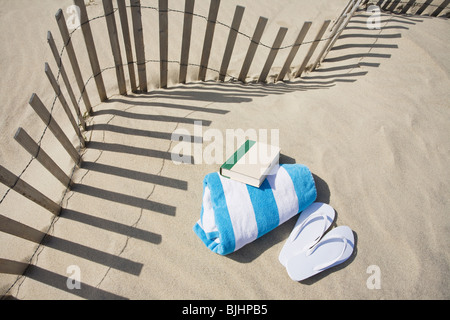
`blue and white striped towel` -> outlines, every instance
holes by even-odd
[[[206,176],[203,183],[203,199],[201,217],[194,227],[194,231],[197,235],[211,251],[221,255],[226,255],[239,249],[270,231],[305,209],[316,200],[317,194],[314,180],[310,171],[306,166],[297,164],[289,165],[280,165],[275,174],[269,175],[259,188],[252,187],[243,183],[225,178],[216,173],[212,173]]]

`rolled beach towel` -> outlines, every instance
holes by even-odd
[[[317,194],[314,180],[310,171],[306,166],[297,164],[279,166],[275,174],[269,175],[259,188],[253,187],[237,181],[228,179],[216,172],[206,175],[203,184],[203,199],[200,219],[193,228],[197,235],[211,251],[221,255],[226,255],[236,251],[272,230],[305,209],[316,200]]]

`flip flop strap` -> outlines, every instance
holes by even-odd
[[[312,248],[307,252],[307,256],[311,255],[312,253],[326,241],[331,240],[339,240],[343,241],[344,245],[342,251],[339,255],[338,257],[331,261],[321,265],[316,266],[313,270],[316,271],[322,271],[330,267],[336,263],[337,262],[341,260],[345,252],[348,243],[347,238],[346,238],[342,236],[335,236],[327,239],[313,248]]]
[[[316,219],[318,219],[322,218],[324,222],[323,227],[323,229],[320,235],[313,241],[309,244],[307,244],[302,250],[306,250],[311,248],[318,243],[325,232],[327,228],[327,216],[321,213],[317,214],[313,214],[311,215],[306,219],[297,227],[298,231],[291,241],[292,242],[296,240],[299,235],[306,225]]]

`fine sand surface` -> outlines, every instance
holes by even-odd
[[[88,119],[89,148],[83,152],[83,165],[73,173],[74,187],[68,192],[34,160],[22,178],[58,203],[64,195],[62,214],[48,230],[53,215],[11,191],[0,205],[0,214],[49,234],[32,259],[33,267],[15,283],[17,276],[0,274],[0,293],[20,299],[347,299],[450,299],[449,217],[450,160],[450,20],[442,18],[382,14],[380,31],[366,29],[367,14],[361,10],[352,20],[320,68],[298,80],[264,84],[212,81],[219,75],[210,69],[207,74],[208,82],[194,82],[199,68],[189,67],[188,85],[175,85],[179,66],[174,62],[169,65],[169,90],[158,89],[159,63],[148,62],[149,94],[118,96],[114,69],[102,72],[110,101],[100,104],[93,80],[89,82],[88,89],[94,108],[94,116]],[[283,163],[300,163],[309,167],[315,176],[319,201],[329,203],[336,211],[335,226],[349,226],[355,233],[356,251],[347,262],[300,283],[292,281],[278,260],[278,255],[298,216],[226,258],[211,253],[194,234],[192,228],[200,216],[203,176],[219,169],[220,164],[208,164],[193,151],[205,149],[209,143],[194,139],[191,148],[196,163],[177,165],[170,160],[170,153],[178,144],[170,135],[177,129],[187,129],[194,138],[212,129],[224,136],[227,129],[278,129]],[[19,175],[31,158],[12,138],[20,125],[37,141],[46,127],[26,103],[34,91],[49,108],[55,98],[44,73],[44,62],[48,61],[56,74],[57,69],[46,41],[46,30],[51,30],[59,48],[62,42],[53,15],[59,8],[66,9],[72,2],[49,0],[35,1],[15,0],[2,3],[0,17],[2,44],[0,65],[3,75],[0,79],[1,115],[0,164]],[[249,1],[222,1],[218,20],[230,25],[235,6],[240,4],[246,7],[241,32],[251,35],[260,15],[270,19],[262,42],[270,46],[280,26],[290,28],[284,44],[292,43],[305,20],[314,21],[306,41],[312,40],[324,19],[335,19],[348,1],[280,1]],[[27,262],[36,250],[37,244],[0,232],[0,258]],[[156,12],[148,8],[144,13],[144,30],[148,59],[158,60],[158,21]],[[104,20],[91,22],[102,68],[113,66]],[[182,15],[172,11],[169,16],[169,60],[179,60]],[[48,131],[42,141],[42,146],[66,172],[71,173],[74,164]],[[210,62],[212,69],[219,69],[228,29],[217,25]],[[198,64],[206,21],[194,18],[191,62]],[[250,41],[240,36],[228,73],[236,77]],[[77,139],[57,101],[53,114],[76,146]],[[249,74],[249,81],[258,75],[269,50],[260,47]],[[72,273],[70,266],[77,266],[81,273],[81,290],[68,290],[66,280]],[[92,73],[85,50],[77,49],[85,81]],[[280,51],[270,75],[272,83],[288,52],[287,48]],[[209,0],[196,0],[196,12],[205,17],[208,13]],[[101,2],[87,7],[90,18],[102,15]],[[76,48],[84,48],[80,30],[72,35]],[[298,67],[309,47],[300,48],[293,66]],[[169,1],[169,8],[183,10],[183,1]],[[194,132],[194,121],[202,121],[202,132]],[[371,289],[371,280],[378,275],[379,289]],[[157,1],[142,0],[143,5],[157,6]],[[8,190],[1,184],[0,197]],[[69,70],[68,58],[62,58]]]

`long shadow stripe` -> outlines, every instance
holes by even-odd
[[[28,268],[26,275],[29,278],[53,287],[80,297],[85,299],[100,300],[130,300],[124,297],[86,284],[81,282],[81,289],[72,289],[72,290],[67,287],[67,277],[58,274],[39,267],[33,265]]]
[[[47,235],[43,242],[44,246],[82,258],[102,265],[134,275],[139,275],[143,267],[143,264],[96,249],[54,236]]]
[[[148,173],[132,170],[104,164],[85,161],[82,165],[82,168],[88,170],[117,176],[144,182],[150,183],[181,190],[187,190],[188,186],[188,182],[183,180],[176,179]]]
[[[132,206],[168,215],[175,216],[176,211],[176,207],[145,199],[112,191],[110,191],[90,186],[81,184],[75,184],[72,189],[72,191],[103,199],[110,201]]]
[[[151,243],[157,244],[161,243],[161,235],[141,229],[98,217],[97,217],[69,209],[64,209],[60,216],[62,219],[66,219],[74,221],[105,230],[148,242]]]
[[[172,153],[170,152],[155,150],[147,148],[135,147],[121,144],[101,142],[91,141],[89,144],[89,148],[94,149],[119,153],[123,153],[149,157],[163,159],[168,160],[172,160]],[[194,156],[183,156],[187,163],[194,163]]]

